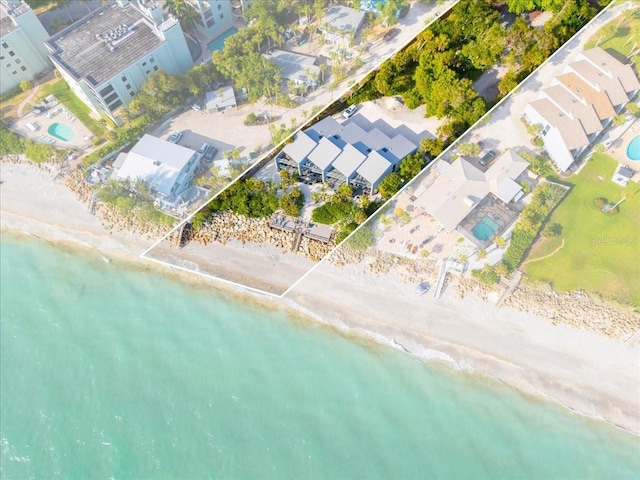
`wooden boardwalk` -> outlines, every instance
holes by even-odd
[[[332,226],[316,224],[310,222],[306,222],[300,219],[277,213],[273,215],[269,224],[270,227],[286,231],[297,233],[296,242],[294,245],[295,249],[291,251],[297,251],[297,249],[303,236],[326,243],[330,242],[333,232]],[[301,240],[297,240],[298,235]]]

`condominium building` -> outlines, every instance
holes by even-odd
[[[287,144],[275,158],[275,163],[278,170],[285,169],[297,174],[306,182],[326,182],[335,188],[346,183],[362,192],[373,194],[384,177],[396,170],[405,158],[417,151],[417,146],[399,133],[389,137],[376,128],[366,131],[353,122],[338,123],[333,117],[328,116],[305,130],[298,133],[293,142]]]
[[[234,20],[242,15],[242,0],[237,0],[233,1],[229,0],[187,0],[187,4],[196,10],[197,14],[196,19],[197,30],[208,39],[216,38],[232,27]]]
[[[610,125],[615,115],[621,112],[625,105],[640,89],[640,83],[632,67],[621,62],[603,49],[597,47],[580,53],[575,61],[567,65],[562,73],[552,80],[550,86],[541,90],[537,100],[525,106],[524,117],[529,123],[539,125],[545,149],[560,171],[567,171],[606,127]]]
[[[115,111],[122,106],[127,106],[150,74],[160,70],[170,74],[180,75],[185,73],[194,65],[184,34],[177,19],[164,17],[159,6],[153,2],[130,2],[126,0],[119,0],[95,11],[50,38],[45,44],[50,52],[50,59],[73,91],[98,116],[106,116],[116,121]]]
[[[31,81],[40,73],[52,67],[48,57],[48,52],[43,43],[49,36],[36,15],[28,5],[20,0],[0,0],[0,95],[16,87],[23,81]]]

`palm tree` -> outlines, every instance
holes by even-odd
[[[196,11],[192,8],[183,0],[167,0],[165,4],[165,10],[174,17],[179,20],[182,30],[186,32],[190,32],[196,27]]]

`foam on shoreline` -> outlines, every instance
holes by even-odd
[[[474,344],[460,340],[460,336],[444,334],[468,328],[472,331],[478,321],[475,317],[491,319],[492,306],[467,299],[447,298],[437,303],[421,303],[423,321],[412,318],[411,303],[406,306],[406,318],[394,318],[374,304],[370,305],[371,316],[358,315],[359,310],[339,295],[324,299],[313,296],[320,291],[314,281],[329,289],[347,286],[355,296],[359,291],[351,280],[342,278],[332,266],[329,273],[321,271],[298,289],[295,295],[279,300],[273,297],[174,269],[161,268],[139,256],[145,249],[145,242],[132,236],[107,231],[90,216],[82,204],[64,193],[62,186],[48,181],[50,200],[45,205],[29,203],[33,196],[14,197],[7,195],[5,185],[0,188],[2,197],[0,231],[28,235],[64,248],[83,251],[111,265],[123,264],[165,275],[200,288],[213,288],[222,294],[253,306],[284,311],[294,319],[323,326],[356,341],[388,346],[409,354],[422,361],[440,364],[464,373],[477,374],[517,389],[525,394],[554,401],[573,412],[593,418],[599,418],[632,433],[640,433],[640,407],[637,400],[638,378],[631,378],[632,388],[613,388],[606,382],[620,378],[624,387],[629,381],[629,370],[633,376],[634,364],[624,365],[628,359],[640,357],[637,347],[612,341],[605,344],[612,351],[602,352],[603,358],[610,354],[625,366],[625,371],[611,369],[608,376],[589,375],[575,380],[583,382],[570,384],[556,371],[548,378],[548,371],[520,354],[517,348],[495,349],[511,339],[501,337],[506,329],[518,330],[530,327],[522,321],[533,321],[533,315],[523,316],[519,321],[506,312],[492,325],[488,321],[482,338]],[[530,340],[529,349],[555,353],[558,367],[573,361],[587,367],[599,367],[598,359],[584,354],[585,349],[574,346],[587,338],[604,345],[593,334],[542,323],[547,333]],[[391,298],[398,305],[404,307],[405,302],[417,302],[413,296]],[[375,295],[379,289],[379,285],[368,283],[368,294]],[[68,226],[63,220],[66,216],[80,221]],[[557,346],[561,333],[568,344]],[[63,211],[64,215],[57,218],[51,210]],[[388,298],[377,294],[377,301],[384,303]],[[37,176],[39,171],[28,173],[28,177]]]

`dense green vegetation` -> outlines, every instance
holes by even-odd
[[[482,269],[475,269],[471,271],[472,277],[481,283],[487,285],[491,285],[495,284],[499,282],[500,278],[495,268],[494,268],[489,265],[485,265]]]
[[[472,83],[490,66],[505,62],[509,69],[498,86],[503,97],[596,14],[596,10],[585,0],[566,2],[551,0],[508,1],[512,10],[520,12],[543,8],[554,12],[554,17],[541,29],[530,27],[521,16],[505,30],[501,23],[501,16],[496,7],[484,0],[462,0],[452,10],[449,16],[431,25],[419,35],[412,44],[381,65],[380,69],[350,97],[349,103],[356,103],[384,96],[400,95],[407,106],[413,108],[424,105],[425,115],[447,119],[437,131],[437,139],[424,141],[422,149],[433,156],[437,155],[451,142],[486,113],[488,106],[484,99],[472,88]]]
[[[603,154],[595,154],[582,170],[568,179],[572,188],[560,205],[554,210],[548,221],[549,225],[558,224],[562,226],[559,235],[538,239],[521,270],[531,279],[549,283],[558,291],[572,291],[579,289],[640,307],[640,283],[629,279],[640,279],[640,264],[637,257],[640,227],[640,185],[631,181],[626,188],[609,181],[618,163],[614,159]],[[603,198],[613,204],[623,199],[616,215],[605,214],[594,204],[597,198]],[[551,254],[549,258],[541,258]]]
[[[481,269],[475,269],[471,271],[472,277],[484,285],[490,285],[498,283],[500,277],[512,273],[520,264],[524,256],[531,247],[551,210],[558,204],[566,192],[565,188],[553,183],[543,183],[536,187],[531,203],[524,208],[511,234],[511,239],[502,261],[494,266],[486,265]],[[544,231],[545,233],[555,237],[556,232],[562,232],[562,226],[558,224],[548,224]],[[496,239],[496,244],[503,245],[505,241],[500,237]],[[479,253],[479,259],[487,254],[482,249]]]
[[[367,196],[363,196],[356,202],[352,197],[352,188],[348,185],[344,184],[336,190],[336,192],[328,197],[325,203],[314,209],[312,213],[312,220],[315,222],[334,226],[337,230],[336,243],[341,242],[381,206],[382,202],[371,202]]]
[[[116,207],[119,214],[135,220],[141,225],[150,223],[171,226],[174,222],[173,218],[159,211],[155,206],[155,193],[144,181],[140,180],[134,182],[128,179],[111,179],[106,183],[97,189],[97,198],[106,204]]]
[[[606,24],[597,31],[585,45],[585,49],[598,46],[606,50],[612,50],[618,53],[622,56],[631,58],[633,64],[637,66],[640,59],[640,19],[640,9],[636,8],[627,10],[619,17]]]
[[[22,137],[6,128],[0,121],[0,156],[9,155],[17,155],[24,154],[27,158],[35,163],[43,163],[52,159],[56,154],[56,150],[49,145],[37,143],[27,138]]]
[[[375,237],[372,224],[365,224],[359,229],[348,239],[347,244],[352,248],[359,251],[364,251],[375,244]]]
[[[515,270],[521,262],[524,255],[531,246],[550,211],[556,206],[566,192],[564,188],[552,183],[545,183],[536,187],[531,203],[524,208],[520,215],[512,232],[511,241],[506,251],[502,262],[505,266],[508,272]]]
[[[387,200],[397,193],[401,188],[419,173],[424,168],[426,163],[423,155],[421,152],[417,152],[403,160],[400,164],[398,171],[391,173],[384,178],[379,185],[378,189],[383,199]]]

